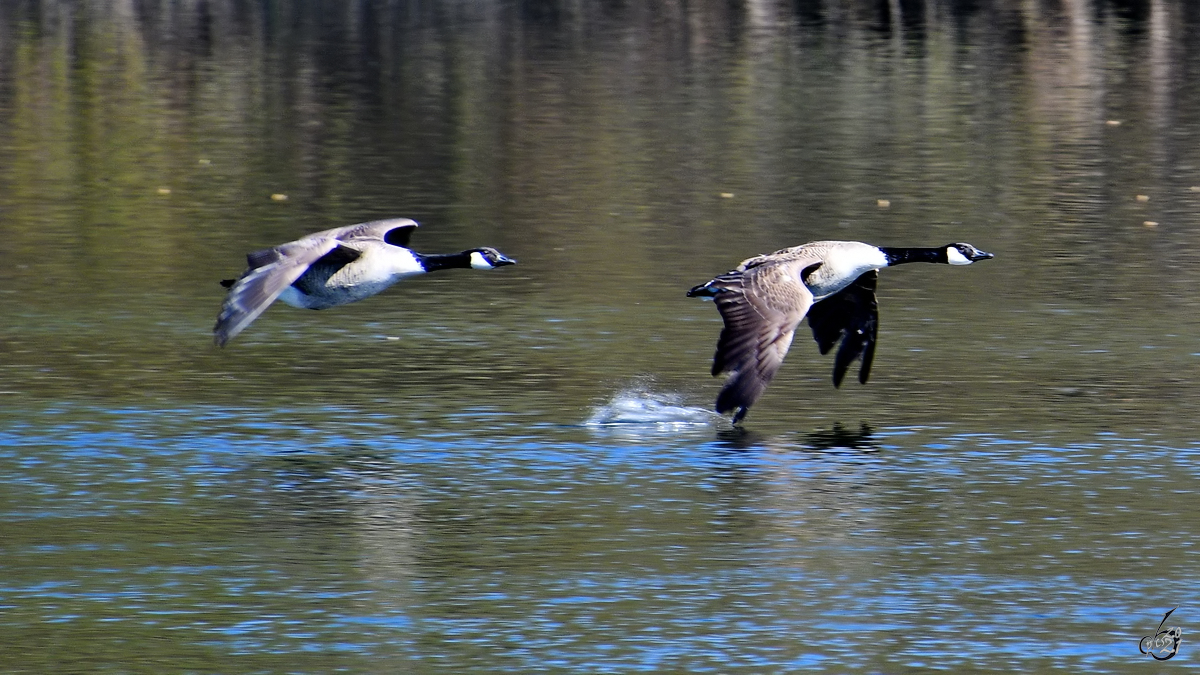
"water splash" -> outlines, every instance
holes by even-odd
[[[595,407],[591,416],[584,424],[588,426],[637,425],[676,426],[711,425],[724,418],[708,409],[684,405],[677,394],[646,391],[640,388],[620,391],[606,404]]]

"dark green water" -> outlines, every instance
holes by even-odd
[[[1200,327],[1195,290],[1200,276],[1200,9],[1184,2],[803,2],[792,3],[366,2],[7,3],[0,7],[0,673],[657,672],[1154,672],[1197,669],[1189,634],[1196,623],[1200,494]],[[779,376],[738,432],[705,414],[720,384],[707,374],[720,323],[714,308],[683,293],[751,255],[819,238],[914,246],[967,240],[998,257],[967,268],[909,265],[880,274],[880,342],[870,385],[829,385],[830,361],[801,333]],[[223,351],[210,344],[224,279],[241,272],[245,253],[337,225],[397,215],[421,221],[413,248],[435,253],[491,244],[521,262],[494,272],[448,272],[410,281],[365,302],[319,313],[275,306]],[[1183,647],[1167,665],[1138,653],[1138,643],[1172,606]]]

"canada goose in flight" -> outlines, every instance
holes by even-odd
[[[859,381],[866,384],[874,355],[878,317],[875,291],[879,268],[914,262],[923,262],[962,265],[995,257],[966,243],[954,243],[935,248],[891,248],[850,241],[820,241],[746,259],[736,268],[688,291],[687,296],[714,300],[724,323],[713,362],[712,374],[731,373],[717,397],[716,410],[722,414],[734,410],[733,423],[738,423],[763,392],[783,362],[799,323],[806,316],[822,355],[840,341],[833,372],[833,385],[839,386],[851,362],[861,357]]]
[[[248,268],[238,279],[221,281],[229,291],[214,327],[214,342],[221,347],[247,327],[276,299],[298,308],[323,309],[356,301],[375,295],[402,279],[437,270],[452,268],[490,269],[516,263],[493,248],[482,247],[449,254],[421,254],[407,248],[410,237],[418,224],[406,217],[361,223],[314,233],[288,243],[248,254]]]

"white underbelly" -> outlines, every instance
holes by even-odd
[[[376,295],[401,280],[424,273],[424,269],[417,258],[409,251],[401,248],[389,247],[381,251],[378,247],[365,248],[358,259],[338,269],[322,282],[318,279],[322,271],[319,265],[307,272],[299,286],[289,286],[277,298],[292,307],[312,309],[322,309],[350,303]]]
[[[376,295],[403,279],[416,275],[407,274],[382,280],[368,281],[360,281],[356,283],[349,283],[335,275],[316,291],[311,293],[302,292],[294,286],[287,287],[279,296],[279,300],[293,307],[318,310],[351,303]]]

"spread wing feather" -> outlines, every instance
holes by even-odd
[[[219,346],[223,346],[248,326],[290,285],[294,282],[315,262],[339,246],[337,239],[326,237],[306,238],[248,256],[252,266],[232,285],[219,314],[214,330],[214,341]],[[254,261],[266,261],[261,266],[253,267]]]
[[[794,331],[810,308],[813,298],[801,279],[803,272],[822,262],[814,256],[797,256],[764,264],[746,265],[716,278],[707,285],[715,291],[713,297],[724,322],[713,363],[713,374],[731,373],[717,398],[717,412],[724,413],[736,409],[735,422],[740,420],[747,410],[761,395],[780,367],[793,339]]]
[[[418,225],[415,221],[405,218],[394,218],[367,222],[336,228],[308,236],[313,237],[329,237],[344,241],[349,241],[359,239],[369,239],[383,241],[394,246],[407,247],[412,234]]]

